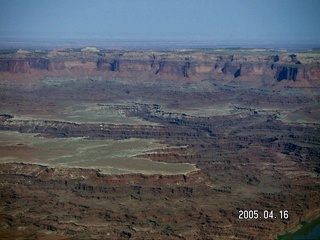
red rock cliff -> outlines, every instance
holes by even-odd
[[[166,53],[160,52],[151,54],[147,52],[137,53],[118,53],[120,54],[109,53],[103,54],[99,53],[60,53],[54,52],[40,57],[35,54],[27,54],[22,56],[15,54],[6,54],[0,57],[0,74],[4,72],[26,74],[38,74],[52,76],[64,76],[69,75],[82,77],[85,76],[107,76],[136,79],[182,79],[193,81],[198,81],[206,79],[253,81],[260,82],[264,84],[275,84],[282,81],[297,86],[320,86],[320,66],[319,61],[320,57],[317,55],[308,56],[307,54],[297,55],[281,54],[283,55],[233,55],[199,54],[198,53],[182,54],[178,52]]]

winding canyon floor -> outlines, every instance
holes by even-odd
[[[98,77],[46,78],[41,79],[36,85],[2,83],[0,89],[0,107],[1,111],[0,136],[0,239],[273,239],[278,235],[295,229],[300,222],[320,217],[320,131],[319,88],[257,87],[248,82],[207,79],[195,82],[187,78],[172,81],[119,79]],[[259,210],[259,219],[239,219],[241,210]],[[264,210],[272,211],[274,217],[264,218]],[[288,216],[284,217],[280,211],[287,211]]]

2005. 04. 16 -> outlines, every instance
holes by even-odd
[[[264,210],[261,214],[261,211],[257,210],[239,210],[239,213],[238,218],[241,219],[277,219],[275,218],[283,219],[287,220],[289,218],[289,214],[288,210],[281,210],[277,212],[275,215],[273,210]]]

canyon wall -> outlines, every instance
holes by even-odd
[[[249,55],[224,55],[199,53],[163,52],[150,53],[146,52],[136,53],[127,52],[119,53],[80,53],[74,52],[68,53],[56,52],[40,55],[35,53],[29,54],[5,54],[0,57],[0,74],[6,73],[35,74],[40,73],[50,76],[64,76],[69,75],[82,77],[85,76],[106,76],[135,79],[166,79],[170,80],[181,79],[192,81],[198,81],[211,79],[218,80],[229,80],[254,81],[263,84],[275,84],[284,80],[288,84],[294,83],[294,86],[302,86],[306,87],[320,86],[320,57],[316,54],[311,55],[305,54],[297,55],[285,53],[281,55],[263,54],[259,55],[255,54]]]

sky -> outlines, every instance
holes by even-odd
[[[164,40],[173,41],[177,40],[210,41],[242,41],[246,42],[255,41],[286,42],[313,42],[320,43],[320,0],[314,0],[192,0],[63,0],[0,0],[0,38],[12,38],[21,39],[25,38],[38,39],[64,39],[68,38],[85,39],[145,40],[149,41]]]

